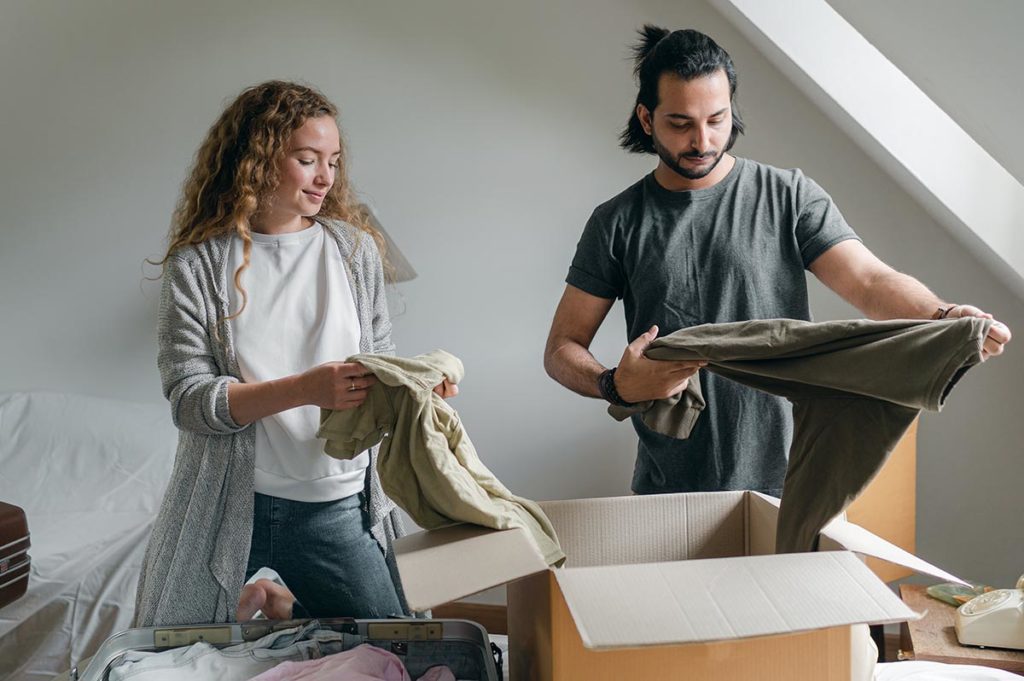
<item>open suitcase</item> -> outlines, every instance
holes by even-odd
[[[20,507],[0,502],[0,608],[23,596],[27,591],[31,560],[28,551],[30,547],[30,538],[25,513]]]
[[[436,665],[447,665],[458,681],[501,681],[501,651],[491,643],[486,631],[478,623],[462,620],[419,620],[415,619],[361,620],[340,618],[318,620],[320,630],[327,629],[344,635],[346,651],[364,642],[397,655],[414,681]],[[109,669],[128,652],[155,652],[190,646],[198,642],[205,642],[219,648],[256,641],[272,633],[308,624],[314,620],[254,620],[250,622],[172,627],[151,627],[126,630],[107,639],[84,668],[73,668],[68,677],[70,681],[107,681]]]

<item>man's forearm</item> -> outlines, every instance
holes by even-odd
[[[914,277],[890,269],[888,272],[877,275],[872,281],[866,291],[862,301],[858,301],[857,307],[868,317],[875,320],[896,319],[931,319],[939,309],[949,305]]]
[[[549,376],[567,388],[578,394],[589,397],[601,398],[597,382],[599,376],[605,369],[586,348],[579,344],[571,341],[566,341],[556,346],[549,348],[545,355],[544,366]]]

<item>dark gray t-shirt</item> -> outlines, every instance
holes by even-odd
[[[629,341],[657,323],[660,336],[698,324],[779,318],[811,320],[804,269],[830,247],[844,240],[858,238],[824,190],[798,170],[783,170],[738,157],[732,171],[715,186],[703,190],[672,192],[659,186],[652,173],[596,209],[584,229],[566,283],[601,298],[623,298]],[[637,494],[750,489],[781,495],[792,431],[791,407],[785,399],[763,393],[702,370],[699,374],[707,408],[688,439],[680,440],[650,431],[637,416],[632,419],[640,441],[631,489]]]

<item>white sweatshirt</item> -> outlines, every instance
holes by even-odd
[[[278,235],[252,233],[253,244],[249,268],[243,272],[241,283],[248,296],[246,307],[239,316],[231,320],[240,373],[245,382],[260,382],[300,373],[325,362],[340,361],[359,352],[360,327],[346,270],[339,248],[318,223],[302,231]],[[369,457],[365,451],[351,460],[337,460],[322,453],[324,442],[315,437],[319,424],[319,408],[307,405],[269,416],[255,422],[255,492],[303,502],[319,502],[343,498],[362,491]],[[243,242],[233,237],[228,272],[229,305],[233,313],[240,307],[241,295],[232,282],[234,273],[243,261]]]

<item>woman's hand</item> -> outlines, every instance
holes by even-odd
[[[351,409],[359,406],[365,401],[370,387],[377,383],[377,378],[358,363],[330,362],[316,366],[300,375],[303,391],[306,397],[307,403],[326,409],[339,410]]]
[[[433,392],[445,399],[458,395],[459,391],[457,384],[452,383],[446,378],[444,378],[441,383],[434,388]]]
[[[236,622],[251,620],[259,610],[269,619],[291,619],[293,614],[293,607],[296,599],[290,590],[286,587],[268,579],[260,579],[252,584],[247,584],[242,588],[236,613]]]

